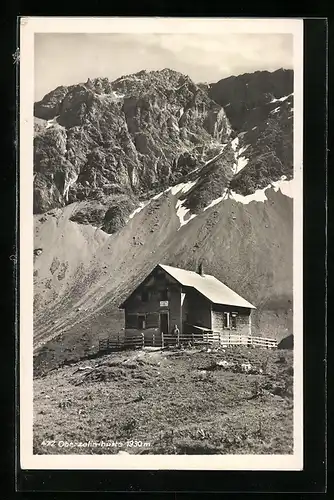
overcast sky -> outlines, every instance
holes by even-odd
[[[89,78],[107,77],[113,80],[123,75],[133,73],[143,69],[152,70],[170,68],[188,75],[196,82],[213,82],[226,77],[259,70],[273,71],[282,67],[288,69],[293,67],[293,37],[289,34],[199,34],[148,34],[144,33],[132,34],[80,34],[36,33],[35,38],[35,100],[39,100],[48,92],[60,85],[68,85],[84,82]]]

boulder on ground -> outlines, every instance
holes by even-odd
[[[282,339],[278,345],[278,348],[281,349],[293,349],[293,345],[294,341],[293,338],[293,334],[291,334],[286,337]]]

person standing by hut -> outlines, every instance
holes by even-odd
[[[173,329],[172,331],[174,339],[175,337],[176,345],[179,346],[180,336],[180,331],[177,325],[178,324],[175,324]]]

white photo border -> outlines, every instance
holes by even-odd
[[[303,471],[303,222],[303,20],[283,18],[254,19],[204,18],[131,18],[117,17],[113,18],[37,17],[21,17],[20,22],[20,152],[19,160],[20,192],[19,240],[20,244],[20,330],[19,334],[20,350],[19,368],[20,372],[19,388],[20,392],[20,465],[22,469],[137,470],[204,470]],[[209,32],[272,34],[293,34],[294,66],[294,175],[295,195],[293,201],[293,322],[294,344],[294,452],[290,455],[212,455],[208,456],[142,455],[33,455],[33,448],[33,169],[33,136],[34,70],[34,33],[183,33],[199,34]]]

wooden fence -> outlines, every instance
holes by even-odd
[[[105,338],[99,340],[99,351],[112,351],[121,350],[129,348],[129,349],[136,348],[142,348],[147,344],[144,344],[144,335],[131,335],[133,336],[117,335],[119,336]]]
[[[277,348],[278,342],[276,339],[260,337],[250,335],[250,336],[241,335],[235,334],[224,334],[226,333],[220,335],[219,344],[223,346],[244,345],[257,347],[270,348]]]
[[[253,346],[267,348],[277,348],[278,341],[274,339],[237,334],[232,332],[204,331],[200,333],[196,333],[182,334],[177,338],[171,335],[163,335],[163,342],[165,346],[169,345],[184,344],[190,343],[194,345],[204,345],[223,346],[227,347],[239,345]]]
[[[198,346],[229,347],[241,345],[264,348],[277,348],[278,341],[274,339],[253,336],[241,335],[228,331],[220,332],[207,331],[185,334],[177,336],[170,334],[154,334],[146,339],[144,333],[129,336],[125,336],[124,334],[113,337],[106,338],[99,341],[99,351],[113,351],[136,348],[153,347],[167,348],[179,345],[185,345],[189,344]]]

